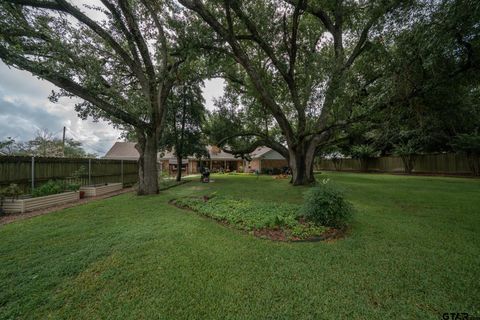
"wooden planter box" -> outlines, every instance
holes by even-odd
[[[98,196],[117,191],[121,190],[123,187],[122,183],[110,183],[106,185],[96,186],[84,186],[80,188],[80,191],[83,191],[85,197],[91,197]]]
[[[22,199],[16,199],[12,201],[12,199],[5,199],[3,203],[3,208],[6,213],[22,213],[35,210],[49,207],[61,204],[78,201],[79,199],[79,192],[71,191],[73,192],[66,192],[58,194],[51,195],[39,197],[30,198]]]

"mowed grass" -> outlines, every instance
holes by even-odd
[[[467,312],[480,317],[480,181],[472,179],[400,176],[368,174],[327,173],[319,175],[319,179],[327,177],[344,189],[357,210],[348,237],[335,242],[283,243],[259,239],[248,234],[222,225],[189,211],[178,209],[168,204],[169,199],[190,195],[202,195],[215,192],[233,197],[282,202],[301,203],[305,187],[291,187],[286,180],[275,180],[270,177],[228,176],[213,176],[214,182],[207,185],[195,181],[163,192],[158,196],[137,197],[129,194],[99,201],[0,227],[0,319],[11,319],[300,319],[440,319],[443,312]]]

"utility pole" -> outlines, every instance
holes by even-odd
[[[64,158],[65,156],[65,144],[66,132],[66,128],[64,125],[63,130],[62,146],[62,154]]]

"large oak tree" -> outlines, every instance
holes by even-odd
[[[139,165],[139,194],[153,194],[158,192],[157,171],[157,148],[165,116],[165,105],[172,87],[175,83],[177,70],[186,57],[179,54],[179,41],[175,28],[182,28],[173,16],[176,11],[157,1],[147,0],[100,0],[97,7],[80,7],[72,1],[60,0],[5,0],[0,3],[0,58],[7,64],[27,71],[58,86],[63,91],[52,94],[52,100],[62,96],[75,96],[84,100],[75,107],[80,115],[108,119],[114,124],[135,131],[138,142],[136,146],[140,154]]]
[[[356,103],[345,104],[343,97],[349,82],[359,88],[358,96],[379,77],[352,72],[361,56],[379,41],[387,20],[392,22],[394,14],[407,1],[312,1],[305,0],[247,1],[225,0],[220,1],[178,0],[186,7],[197,14],[212,33],[210,42],[201,44],[205,48],[235,62],[241,70],[233,64],[223,63],[217,72],[231,84],[239,88],[239,92],[252,97],[258,109],[267,111],[266,122],[272,117],[281,134],[281,140],[275,139],[265,131],[240,132],[233,136],[252,136],[250,150],[261,143],[271,147],[287,158],[293,174],[292,181],[294,185],[302,185],[314,181],[313,168],[314,157],[319,148],[328,144],[335,138],[337,130],[368,116],[369,111],[356,109]]]

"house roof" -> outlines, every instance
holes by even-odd
[[[139,154],[135,147],[135,143],[131,142],[116,142],[106,154],[103,158],[107,159],[126,160],[138,160]],[[233,154],[228,153],[215,146],[206,146],[211,160],[228,160],[232,161],[241,159],[235,158]],[[259,147],[250,154],[253,159],[257,159],[272,156],[272,158],[279,158],[283,159],[283,157],[269,147]],[[158,153],[158,160],[167,160],[176,159],[173,149],[172,151],[164,151]],[[188,157],[188,159],[195,159],[195,157]]]
[[[210,159],[215,160],[240,160],[239,158],[235,158],[233,154],[228,153],[219,148],[215,146],[207,146],[207,151],[209,152],[210,158]]]
[[[139,154],[137,150],[135,148],[135,143],[131,142],[115,142],[115,143],[105,155],[103,158],[105,159],[126,160],[138,160],[139,158]]]
[[[263,147],[259,147],[252,152],[251,155],[252,159],[256,159],[275,160],[285,160],[285,157],[281,154],[275,150],[272,149],[268,147],[262,146]]]
[[[271,148],[264,146],[260,147],[258,147],[249,155],[253,158],[251,159],[257,159],[261,157],[272,150]]]

